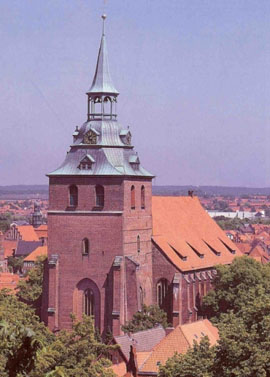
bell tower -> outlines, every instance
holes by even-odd
[[[110,75],[105,33],[105,15],[103,15],[103,29],[94,78],[91,86],[87,93],[87,120],[80,128],[76,127],[73,136],[73,141],[63,163],[54,171],[49,174],[48,249],[48,262],[45,282],[47,293],[47,304],[44,300],[43,319],[53,331],[71,327],[70,313],[74,313],[79,320],[84,314],[94,316],[96,326],[103,334],[110,330],[115,335],[121,334],[121,326],[144,304],[152,304],[152,262],[151,247],[152,225],[152,181],[153,175],[142,167],[139,157],[132,144],[130,130],[121,126],[117,119],[116,105],[119,93],[115,88]]]
[[[106,16],[104,13],[102,16],[103,22],[103,26],[101,42],[98,57],[96,69],[93,81],[91,86],[88,92],[86,93],[88,97],[88,121],[95,120],[100,120],[105,119],[112,120],[116,120],[117,116],[116,111],[117,96],[119,95],[118,91],[116,90],[114,86],[110,75],[108,58],[105,35],[105,24]]]

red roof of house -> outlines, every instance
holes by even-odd
[[[188,349],[194,345],[194,341],[200,342],[201,338],[205,336],[208,336],[211,346],[215,345],[219,338],[218,329],[212,325],[210,321],[206,319],[202,320],[191,323],[178,326],[170,333],[163,339],[158,344],[141,364],[138,363],[138,367],[141,372],[158,372],[159,366],[161,364],[165,364],[167,360],[175,354],[175,352],[182,354],[187,352]],[[139,351],[136,355],[139,356]]]
[[[34,228],[35,231],[39,239],[42,238],[47,238],[48,236],[48,226],[44,224],[45,225],[41,225],[37,228]]]
[[[240,251],[245,254],[248,254],[251,248],[251,245],[248,243],[237,243],[237,246]]]
[[[259,262],[263,264],[264,264],[268,263],[270,259],[268,255],[264,250],[262,246],[258,245],[257,245],[251,249],[248,255]]]
[[[17,228],[21,236],[23,241],[39,241],[39,239],[37,235],[33,226],[31,225],[25,225],[21,226],[17,226]]]
[[[47,256],[48,252],[47,247],[47,245],[43,245],[45,246],[40,246],[38,247],[25,258],[24,257],[24,261],[30,261],[35,262],[39,256]]]
[[[218,264],[230,264],[235,257],[243,255],[234,243],[227,237],[225,233],[208,214],[201,205],[197,197],[163,197],[155,196],[152,198],[153,210],[153,241],[179,270],[186,271],[204,268],[208,268]]]
[[[16,249],[18,241],[16,240],[9,240],[3,239],[2,241],[2,245],[4,249],[4,257],[7,258],[13,255],[15,249]]]
[[[8,289],[12,291],[12,293],[15,293],[15,289],[17,288],[18,281],[20,280],[19,275],[7,272],[1,272],[0,275],[0,289]]]

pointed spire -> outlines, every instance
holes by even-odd
[[[108,57],[105,34],[105,24],[106,16],[104,13],[102,16],[103,22],[102,35],[97,62],[96,69],[92,85],[88,93],[96,93],[115,94],[119,94],[119,93],[114,86],[110,75]]]

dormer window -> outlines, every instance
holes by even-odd
[[[91,155],[87,154],[80,162],[79,166],[77,167],[81,170],[91,170],[92,168],[92,166],[95,161]]]
[[[124,144],[129,145],[131,145],[131,133],[128,129],[126,130],[121,130],[120,135],[121,140]]]
[[[139,169],[140,161],[138,156],[136,155],[131,155],[129,158],[129,162],[134,170],[138,170]]]

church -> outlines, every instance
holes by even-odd
[[[144,305],[156,304],[166,311],[169,323],[174,326],[195,321],[200,317],[200,307],[201,299],[211,287],[216,264],[228,264],[241,253],[228,237],[208,215],[197,198],[191,194],[186,197],[152,197],[152,174],[142,166],[140,159],[133,146],[131,131],[118,123],[117,104],[119,95],[110,74],[105,32],[105,15],[103,15],[103,28],[96,68],[92,84],[87,92],[87,121],[74,131],[72,143],[63,163],[49,175],[48,248],[48,259],[44,281],[44,294],[42,318],[54,332],[71,327],[71,312],[80,320],[83,314],[92,315],[96,326],[103,335],[109,330],[115,335],[121,335],[121,326],[133,316]]]

